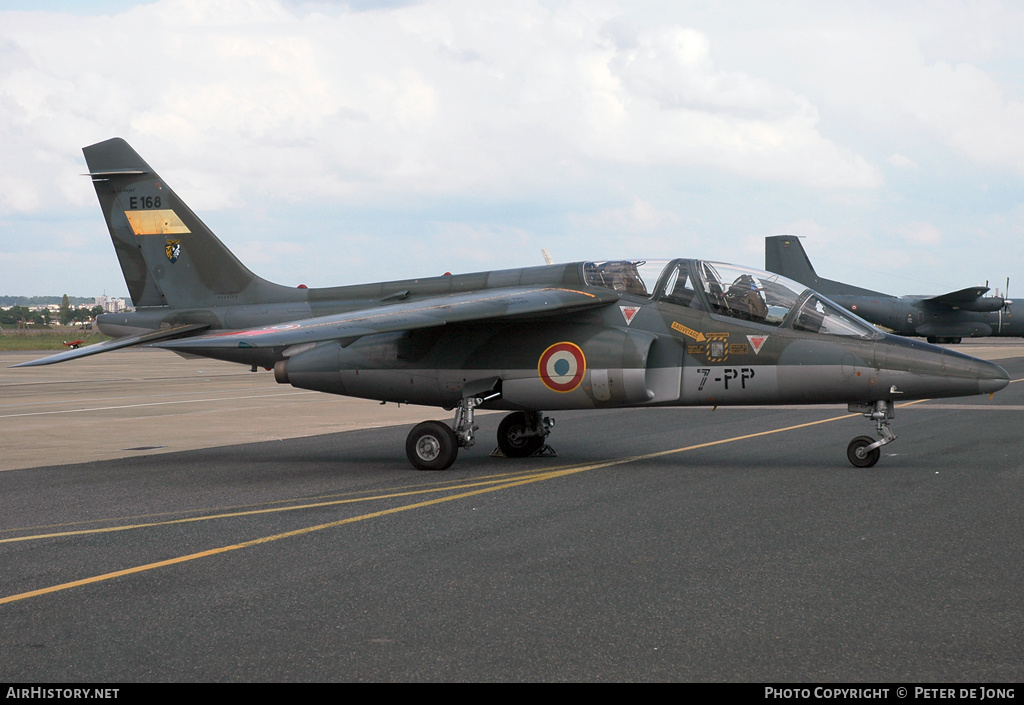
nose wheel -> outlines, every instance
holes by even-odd
[[[867,436],[860,436],[852,440],[848,446],[847,451],[847,456],[852,465],[859,468],[865,468],[874,466],[880,458],[880,451],[879,447],[875,446],[873,439]]]
[[[866,468],[874,466],[880,458],[880,448],[897,439],[890,427],[890,420],[894,418],[894,410],[891,403],[887,401],[877,401],[872,403],[862,404],[849,404],[848,408],[849,412],[862,413],[865,417],[874,421],[879,439],[875,440],[868,436],[859,436],[850,442],[847,449],[847,457],[852,465],[859,468]]]

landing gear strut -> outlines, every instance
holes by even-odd
[[[880,448],[895,440],[896,436],[889,427],[890,420],[894,418],[894,410],[891,403],[887,401],[882,400],[871,403],[857,404],[848,404],[848,411],[855,413],[862,413],[865,417],[875,421],[878,436],[880,440],[874,441],[868,436],[861,436],[853,439],[848,446],[847,455],[850,462],[856,467],[865,468],[874,466],[880,458]]]
[[[476,443],[474,433],[478,428],[474,421],[474,410],[486,401],[498,397],[498,392],[484,397],[470,397],[462,399],[456,408],[452,428],[440,421],[426,421],[415,426],[407,437],[406,446],[407,457],[413,466],[420,470],[444,470],[450,467],[456,459],[459,447],[470,448]]]

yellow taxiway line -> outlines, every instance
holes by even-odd
[[[469,488],[475,489],[373,512],[242,542],[55,585],[0,598],[0,605],[23,600],[195,560],[363,521],[458,500],[538,482],[550,480],[593,470],[646,460],[792,431],[855,417],[852,413],[815,421],[640,455],[590,463],[567,466],[559,469],[534,471],[528,474],[447,486],[281,507],[241,511],[124,526],[53,533],[3,539],[0,543],[66,536],[102,533],[208,520],[337,505],[374,500],[390,499]],[[928,399],[896,404],[898,408],[923,403]]]

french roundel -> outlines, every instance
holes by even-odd
[[[538,365],[538,371],[541,379],[545,386],[556,392],[569,392],[575,390],[582,382],[586,369],[586,361],[582,350],[575,344],[568,342],[561,342],[547,348],[540,357]]]

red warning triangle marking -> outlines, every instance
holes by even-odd
[[[763,345],[767,340],[769,336],[765,335],[746,335],[747,338],[755,354],[758,354]]]
[[[636,306],[620,306],[620,309],[624,317],[627,326],[630,325],[637,312],[639,311],[640,307]]]

